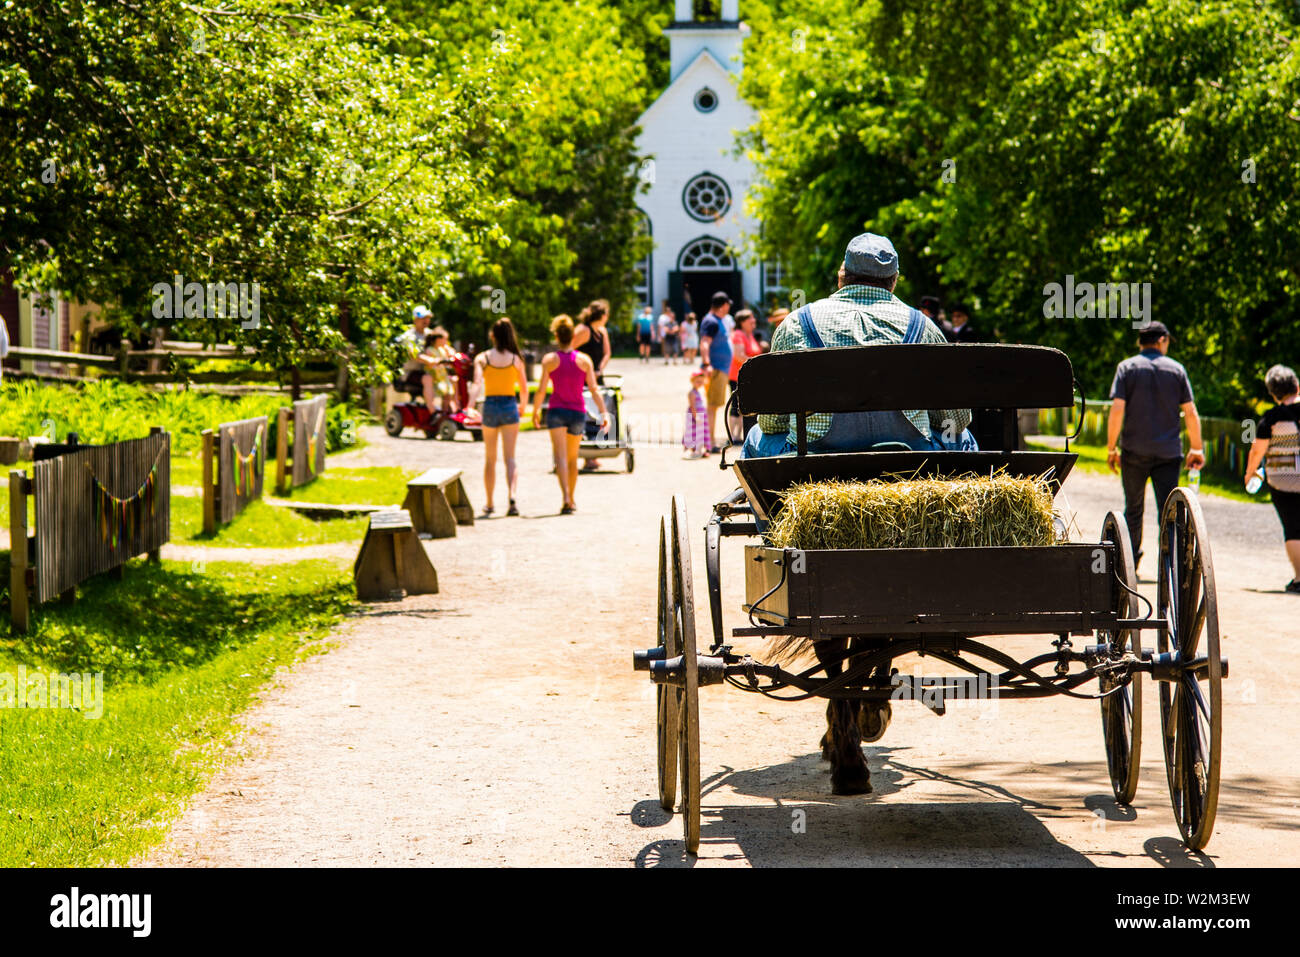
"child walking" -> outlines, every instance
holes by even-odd
[[[707,374],[701,370],[696,370],[691,374],[690,381],[691,387],[688,393],[688,402],[683,439],[683,444],[688,453],[688,458],[704,458],[709,456],[712,443],[704,390],[707,380]]]

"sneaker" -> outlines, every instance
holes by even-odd
[[[1300,594],[1300,580],[1292,579],[1285,587],[1284,592],[1291,593]]]

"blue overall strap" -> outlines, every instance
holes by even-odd
[[[926,316],[917,309],[911,308],[909,322],[903,341],[904,344],[916,344],[921,342],[926,329]]]
[[[820,349],[825,347],[824,342],[817,331],[812,321],[810,305],[804,305],[795,313],[795,317],[799,322],[811,348]]]

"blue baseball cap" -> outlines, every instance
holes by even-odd
[[[898,273],[899,267],[897,254],[891,242],[885,237],[870,233],[864,233],[852,238],[847,247],[844,260],[844,268],[846,272],[878,279],[889,279]]]

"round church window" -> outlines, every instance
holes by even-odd
[[[700,89],[696,94],[694,100],[694,104],[699,111],[706,113],[713,111],[718,106],[718,98],[716,94],[712,89],[706,87]]]
[[[731,196],[729,188],[722,179],[710,173],[705,173],[692,178],[685,187],[683,199],[686,210],[694,219],[704,222],[713,222],[725,215],[731,206]]]

